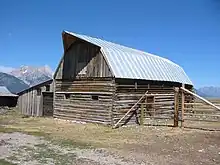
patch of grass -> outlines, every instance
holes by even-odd
[[[25,133],[29,135],[38,136],[47,138],[45,137],[49,137],[49,134],[44,132],[39,132],[41,131],[37,132],[39,131],[23,131],[23,133]]]
[[[18,158],[14,155],[12,156],[7,157],[7,160],[14,161],[18,161]]]
[[[3,159],[0,159],[0,165],[16,165]]]
[[[38,148],[34,150],[31,155],[32,158],[37,160],[41,163],[46,164],[49,162],[47,161],[53,161],[53,163],[58,164],[72,164],[72,162],[76,159],[76,155],[72,153],[69,153],[61,154],[58,150],[51,148],[48,147],[47,144],[39,144],[34,146]]]
[[[94,148],[91,144],[84,142],[77,141],[79,142],[72,140],[74,139],[52,139],[52,142],[55,144],[59,145],[63,147],[70,147],[82,149]]]
[[[13,128],[9,128],[2,126],[0,126],[0,132],[5,133],[11,133],[19,131],[18,130],[18,129]]]

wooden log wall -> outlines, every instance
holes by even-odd
[[[112,78],[78,78],[72,81],[68,80],[55,80],[55,87],[54,112],[54,117],[62,119],[72,120],[76,121],[83,122],[99,123],[109,125],[111,124],[111,120],[112,102],[113,94],[115,90],[115,86],[114,82]]]
[[[144,104],[145,118],[156,119],[169,119],[173,117],[174,95],[174,91],[173,87],[155,84],[139,84],[141,85],[136,84],[130,85],[126,84],[116,83],[115,102],[114,100],[113,111],[113,115],[112,113],[113,119],[113,125],[141,98],[141,96],[148,90],[147,99],[143,100],[141,104]],[[124,118],[120,124],[120,125],[129,124],[139,123],[140,110],[141,106],[139,103],[135,111],[131,111],[129,115],[125,118]]]

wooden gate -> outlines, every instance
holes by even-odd
[[[53,116],[53,92],[43,92],[43,116]]]
[[[139,120],[139,124],[142,125],[161,125],[172,126],[174,125],[173,120],[174,122],[175,96],[175,90],[171,88],[167,91],[159,93],[149,93],[148,91],[140,97],[140,98],[125,114],[114,126],[113,128],[116,128],[123,119],[131,112],[136,111],[137,117]]]
[[[181,92],[183,96],[182,114],[180,120],[184,123],[184,127],[189,128],[196,128],[206,130],[220,130],[220,99],[203,98],[194,93],[189,91],[184,88],[181,88]]]
[[[174,103],[174,93],[169,93],[171,94],[147,94],[146,97],[145,102],[141,103],[140,123],[140,124],[151,125],[168,125],[172,126],[173,125],[174,111],[175,104]]]

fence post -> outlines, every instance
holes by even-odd
[[[179,106],[179,88],[176,88],[175,86],[174,91],[174,127],[178,127],[178,120],[179,112],[178,114]]]
[[[141,112],[140,121],[140,125],[143,125],[144,123],[144,104],[141,104]]]
[[[182,100],[181,105],[181,126],[183,129],[184,125],[184,111],[185,105],[184,107],[185,99],[184,91],[182,89],[181,94],[181,102]],[[182,87],[185,88],[185,86],[186,85],[182,84]]]

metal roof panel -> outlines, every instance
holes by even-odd
[[[177,82],[186,84],[193,85],[193,84],[182,68],[180,66],[169,60],[155,55],[138,50],[110,42],[96,38],[65,31],[65,33],[72,35],[80,39],[84,40],[100,47],[107,62],[109,64],[114,76],[117,78],[141,79],[145,80],[166,81]]]

